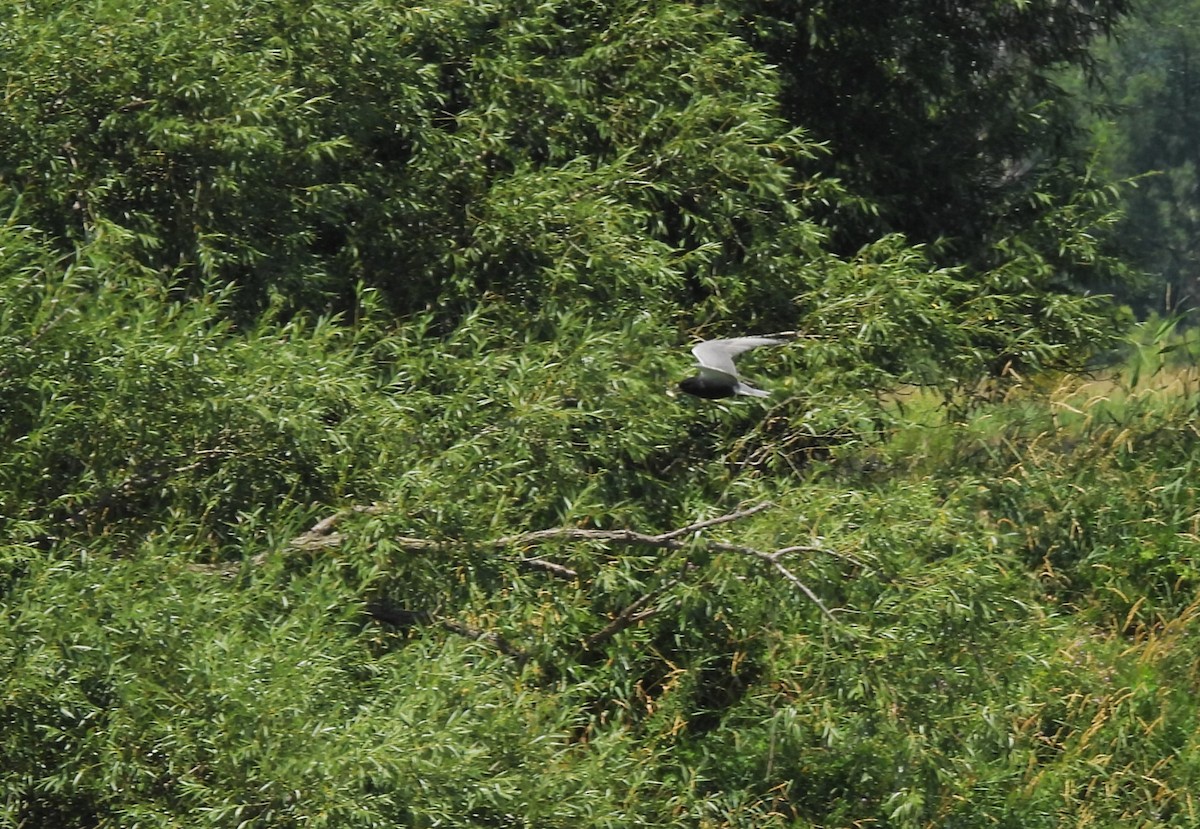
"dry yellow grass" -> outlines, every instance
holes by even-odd
[[[1065,376],[1049,395],[1049,404],[1053,413],[1068,411],[1081,415],[1085,415],[1104,405],[1122,406],[1135,402],[1145,402],[1157,398],[1165,404],[1189,398],[1200,392],[1200,367],[1195,366],[1163,367],[1132,379],[1130,370],[1114,371],[1091,377]]]

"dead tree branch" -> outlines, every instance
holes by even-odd
[[[603,530],[572,528],[555,528],[530,532],[502,538],[491,543],[497,546],[517,546],[526,547],[553,541],[599,541],[629,545],[640,545],[674,550],[688,546],[689,542],[681,539],[696,535],[705,529],[745,518],[772,507],[769,501],[710,519],[699,521],[665,533],[650,535],[626,529],[614,530]],[[793,545],[769,553],[749,547],[699,539],[693,539],[690,543],[706,548],[723,552],[733,552],[751,556],[766,563],[803,593],[830,621],[836,621],[833,614],[812,590],[781,562],[789,554],[805,552],[829,552],[825,547],[813,545]],[[625,614],[639,609],[632,606],[614,619],[613,625],[629,617]],[[648,602],[656,594],[648,594],[643,597]]]
[[[796,588],[830,620],[836,622],[836,617],[814,592],[783,562],[787,556],[801,553],[839,554],[819,544],[785,546],[770,552],[747,546],[701,538],[702,531],[754,515],[772,507],[770,501],[758,504],[658,534],[648,534],[629,529],[608,530],[572,527],[557,527],[509,535],[483,542],[469,542],[396,536],[390,539],[402,549],[417,553],[472,546],[496,549],[511,548],[526,550],[547,544],[596,542],[609,545],[640,546],[670,550],[690,548],[744,555],[762,562]],[[697,567],[688,561],[680,573],[634,600],[610,619],[607,625],[587,637],[582,644],[585,650],[594,650],[620,633],[657,613],[652,603],[680,583]],[[341,545],[346,539],[338,529],[342,522],[355,515],[375,515],[387,513],[386,507],[377,504],[350,507],[325,518],[288,543],[287,550],[310,552]],[[437,621],[446,631],[491,644],[501,652],[523,661],[529,656],[497,634],[476,629],[452,620],[441,619]],[[539,557],[525,556],[515,560],[520,567],[544,572],[563,580],[576,580],[579,574],[574,569]],[[266,560],[263,552],[251,560],[258,566]],[[386,613],[374,614],[385,622],[390,620]]]
[[[386,513],[386,509],[379,504],[354,506],[324,518],[304,533],[292,539],[287,546],[291,549],[312,552],[322,549],[340,546],[346,538],[335,529],[346,519],[355,515],[374,515]],[[519,559],[518,564],[526,569],[541,570],[561,579],[570,580],[577,578],[577,573],[569,567],[535,557]],[[393,539],[402,549],[414,552],[429,552],[456,545],[460,542],[444,542],[416,537],[398,536]],[[488,547],[504,547],[510,544],[508,538],[485,542]],[[260,565],[265,562],[267,552],[255,556],[254,563]]]
[[[503,537],[490,542],[489,546],[505,546],[528,547],[555,541],[575,542],[598,541],[634,546],[638,545],[669,549],[680,549],[688,545],[679,539],[711,527],[748,517],[773,506],[770,502],[763,502],[752,507],[710,519],[693,523],[678,529],[655,535],[646,534],[627,529],[607,530],[565,527],[540,530]]]

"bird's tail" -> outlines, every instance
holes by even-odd
[[[736,394],[764,398],[771,396],[770,392],[756,388],[742,382],[739,382],[734,390]]]

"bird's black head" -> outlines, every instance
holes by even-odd
[[[698,375],[686,378],[679,383],[680,390],[691,395],[707,399],[718,399],[730,397],[735,395],[735,388],[734,384],[711,379]]]

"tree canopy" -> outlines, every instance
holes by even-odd
[[[902,232],[913,242],[940,243],[953,260],[987,262],[997,236],[1025,229],[1050,207],[1045,197],[1059,198],[1080,184],[1087,160],[1078,99],[1062,86],[1062,69],[1072,67],[1094,79],[1098,73],[1092,44],[1114,32],[1133,6],[1126,0],[1079,3],[1062,0],[988,3],[915,0],[850,4],[827,0],[806,0],[785,5],[753,2],[728,4],[750,39],[781,69],[781,113],[832,147],[819,169],[840,179],[871,208],[854,221],[844,214],[837,228],[844,244],[855,246],[881,232]]]
[[[471,827],[1193,826],[1198,772],[1196,464],[1200,448],[1190,376],[1160,354],[1190,353],[1169,324],[1141,344],[1136,375],[1178,379],[1186,390],[1159,395],[1121,374],[1092,386],[1063,372],[1093,365],[1120,340],[1117,309],[1084,287],[1121,274],[1107,236],[1119,218],[1119,192],[1064,146],[1026,178],[975,191],[1001,167],[1049,150],[1060,126],[1034,131],[1035,110],[1066,112],[1043,76],[1055,62],[1079,62],[1124,5],[1016,2],[930,6],[881,4],[857,38],[839,6],[814,3],[802,19],[731,4],[451,0],[415,5],[376,0],[22,0],[0,6],[0,200],[0,826]],[[790,332],[788,344],[742,358],[769,400],[701,401],[674,392],[697,337]],[[877,111],[876,136],[797,104],[806,72],[856,118]],[[981,142],[975,102],[992,104],[998,136],[981,160],[949,151]],[[964,195],[941,219],[918,212],[943,189]],[[889,179],[888,131],[912,137]],[[919,114],[887,95],[911,88]],[[875,57],[861,90],[845,85]]]
[[[1200,10],[1195,3],[1143,3],[1142,13],[1098,53],[1108,66],[1102,85],[1091,94],[1100,113],[1091,121],[1103,163],[1113,177],[1137,177],[1137,187],[1128,193],[1119,236],[1130,260],[1146,275],[1139,291],[1130,295],[1142,308],[1168,312],[1193,309],[1197,301],[1196,268],[1200,253],[1197,248],[1200,189],[1197,182],[1197,163],[1200,158],[1200,133],[1194,101],[1199,90],[1194,64],[1200,28]]]

